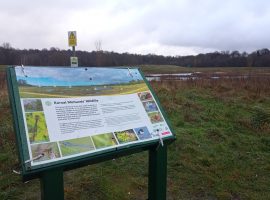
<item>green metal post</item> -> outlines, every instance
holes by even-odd
[[[63,174],[63,170],[61,169],[53,169],[55,170],[46,171],[42,172],[40,179],[41,183],[41,199],[44,200],[64,200],[64,191]]]
[[[166,145],[162,146],[164,147],[160,146],[156,149],[157,148],[153,148],[149,150],[149,169],[148,188],[148,200],[166,200],[167,180],[167,147]]]

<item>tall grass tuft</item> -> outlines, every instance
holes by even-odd
[[[270,127],[270,110],[261,108],[262,107],[255,107],[251,118],[251,124],[253,128],[260,130],[265,129],[269,127]]]

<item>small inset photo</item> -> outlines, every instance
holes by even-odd
[[[93,143],[90,137],[82,137],[84,138],[79,138],[67,140],[61,141],[59,143],[62,154],[62,156],[67,156],[81,153],[93,150],[95,150],[94,144]]]
[[[25,113],[26,117],[26,120],[28,131],[30,143],[47,142],[49,141],[49,137],[46,122],[45,117],[43,112],[34,112],[30,113]]]
[[[161,112],[154,112],[152,113],[148,113],[148,115],[150,119],[151,123],[156,123],[163,122],[164,121],[160,113]]]
[[[134,129],[136,133],[140,140],[143,140],[151,138],[151,135],[148,130],[147,127],[139,127],[141,128],[136,128]]]
[[[31,145],[31,149],[33,162],[39,162],[48,160],[55,159],[60,157],[60,155],[57,143],[55,142],[51,142],[53,143],[49,143],[37,144]]]
[[[24,99],[23,102],[25,112],[30,112],[43,111],[42,103],[40,99]]]
[[[142,93],[138,93],[138,95],[141,101],[152,100],[153,99],[151,93],[149,92],[140,92]]]
[[[113,146],[117,145],[117,142],[113,134],[114,133],[104,133],[106,134],[101,134],[92,136],[93,141],[96,148],[97,149]]]
[[[136,135],[132,129],[127,130],[123,131],[115,132],[115,134],[120,144],[131,142],[139,140],[138,139]]]
[[[147,112],[151,112],[158,111],[158,108],[155,102],[153,101],[145,101],[147,102],[143,102],[143,105],[146,111]]]
[[[170,132],[168,134],[168,131],[165,131],[164,127],[160,127],[158,128],[154,128],[152,134],[153,137],[156,137],[157,136],[169,134]]]

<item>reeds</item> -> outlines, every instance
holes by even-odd
[[[270,97],[270,76],[263,76],[261,77],[253,77],[243,78],[245,77],[235,78],[221,77],[217,79],[209,78],[191,78],[184,80],[170,80],[152,81],[151,83],[158,91],[158,88],[165,88],[169,90],[175,91],[179,91],[182,89],[204,89],[211,90],[216,93],[217,96],[224,96],[228,95],[228,97],[233,97],[233,95],[240,93],[242,98],[253,99],[264,97]]]
[[[200,110],[196,104],[192,104],[193,100],[192,98],[196,98],[197,94],[201,97],[208,98],[215,98],[216,102],[221,102],[230,107],[240,106],[241,107],[245,107],[247,112],[249,113],[246,118],[238,119],[239,123],[248,128],[254,130],[270,130],[270,107],[266,107],[270,101],[270,76],[262,76],[260,77],[236,78],[230,78],[226,77],[217,79],[205,78],[188,79],[179,81],[174,80],[152,81],[151,83],[158,96],[162,97],[162,103],[166,111],[173,112],[179,108],[184,114],[184,120],[189,122],[196,121],[193,114],[192,113],[190,107],[192,107],[195,112]],[[189,97],[185,102],[180,102],[183,100],[182,96]],[[182,91],[186,94],[181,95]]]

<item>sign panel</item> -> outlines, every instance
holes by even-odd
[[[78,57],[70,57],[71,68],[72,67],[78,67]]]
[[[122,147],[128,147],[153,141],[157,142],[163,139],[174,137],[169,127],[157,101],[139,70],[135,68],[130,69],[126,68],[109,68],[81,67],[77,68],[55,67],[21,67],[19,66],[15,68],[15,81],[17,86],[19,106],[16,106],[22,114],[24,131],[20,133],[22,144],[28,160],[22,159],[28,165],[28,169],[36,168],[67,159],[79,157],[85,155],[94,155],[101,154],[107,150],[116,150]],[[15,85],[13,90],[16,91]]]
[[[77,46],[77,38],[76,31],[69,31],[68,34],[68,42],[69,46],[73,47],[71,46]]]

